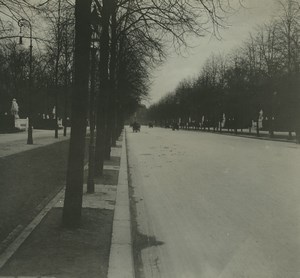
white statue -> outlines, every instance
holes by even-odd
[[[224,112],[223,115],[221,124],[222,128],[224,128],[226,123],[226,116]]]
[[[12,115],[16,118],[14,119],[19,119],[19,114],[18,116],[19,108],[19,107],[17,103],[15,97],[12,101],[11,110],[11,115]]]
[[[258,125],[259,129],[262,129],[263,125],[263,121],[264,117],[263,114],[263,110],[260,110],[258,120]]]

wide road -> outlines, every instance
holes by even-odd
[[[136,208],[134,215],[137,222],[138,233],[137,247],[141,248],[144,277],[189,278],[293,278],[300,277],[300,146],[293,143],[277,142],[191,131],[173,131],[169,129],[141,127],[141,133],[134,133],[127,127],[127,138],[130,176]]]

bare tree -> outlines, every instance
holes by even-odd
[[[289,126],[289,138],[291,138],[292,131],[295,126],[300,124],[295,121],[297,112],[299,109],[299,102],[294,100],[298,99],[297,93],[297,89],[293,85],[294,81],[299,78],[299,55],[300,51],[299,47],[300,37],[300,2],[297,0],[279,0],[278,3],[280,8],[280,12],[278,21],[279,37],[280,48],[286,73],[287,83],[285,96],[286,102],[286,107],[285,112],[287,115],[287,123]]]
[[[105,127],[101,129],[98,125],[99,135],[105,133],[106,143],[106,158],[109,159],[110,155],[110,144],[115,141],[111,138],[114,133],[111,129],[113,125],[113,117],[115,117],[114,108],[115,75],[117,47],[122,47],[122,42],[125,37],[132,47],[143,53],[144,60],[146,57],[149,66],[162,61],[166,56],[166,46],[172,45],[179,53],[182,46],[188,46],[187,37],[191,35],[198,36],[202,36],[208,33],[218,34],[218,28],[225,24],[224,18],[226,14],[233,10],[228,1],[200,1],[194,0],[188,1],[178,0],[174,1],[158,0],[141,1],[133,0],[116,0],[110,2],[110,6],[108,9],[109,16],[104,14],[106,4],[96,0],[97,7],[103,18],[109,17],[111,33],[111,53],[105,53],[101,51],[100,57],[105,60],[110,54],[110,84],[108,91],[103,87],[102,90],[105,94],[106,101],[108,109],[105,113],[106,120],[104,122]],[[96,155],[97,165],[97,169],[101,168],[101,138],[97,136]],[[105,38],[100,40],[104,50],[104,44],[108,50],[108,40]],[[107,25],[102,19],[103,28],[102,33],[106,33]],[[98,123],[101,123],[100,117],[101,113],[98,113]],[[101,62],[100,68],[103,69],[105,63]],[[105,71],[108,71],[108,63]],[[104,86],[106,81],[102,82]]]
[[[137,44],[135,48],[134,57],[138,58],[142,57],[145,62],[161,61],[165,54],[166,46],[171,44],[179,52],[181,46],[187,46],[187,37],[191,35],[202,36],[207,33],[217,34],[218,28],[223,25],[225,16],[231,9],[229,1],[216,0],[212,1],[192,0],[188,1],[184,0],[151,0],[147,1],[131,0],[120,0],[116,1],[117,12],[113,17],[112,1],[106,0],[101,1],[95,0],[101,18],[100,59],[99,67],[100,89],[98,100],[97,123],[97,144],[100,148],[103,144],[103,133],[110,138],[112,133],[105,131],[110,115],[104,110],[109,100],[108,96],[113,97],[116,85],[111,83],[120,82],[122,77],[115,77],[114,75],[121,62],[121,58],[113,62],[121,51],[114,51],[122,48],[122,38],[126,38],[128,44]],[[73,96],[72,125],[65,203],[63,218],[66,226],[78,226],[80,221],[82,195],[83,171],[83,157],[86,111],[86,99],[88,83],[88,59],[90,36],[89,26],[90,1],[82,0],[77,0],[75,6],[75,16],[76,20],[75,31],[75,87]],[[142,66],[138,72],[133,71],[130,66],[132,76],[125,76],[129,85],[130,94],[136,102],[140,97],[142,87],[143,89],[146,74]],[[112,44],[117,49],[110,49],[110,40],[114,40],[116,34],[117,44]],[[116,16],[116,29],[114,29],[114,16]],[[101,149],[95,156],[101,157]],[[134,78],[135,73],[137,77],[141,74],[140,78]]]
[[[67,176],[65,198],[63,212],[63,224],[67,227],[77,227],[80,225],[83,187],[83,177],[84,157],[85,143],[86,121],[88,98],[89,68],[89,59],[91,35],[90,19],[91,9],[91,1],[83,0],[76,0],[75,5],[75,49],[74,60],[75,64],[74,83],[74,87],[72,97],[72,116],[70,146]]]

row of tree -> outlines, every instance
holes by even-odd
[[[90,112],[91,132],[92,130],[95,116],[96,137],[95,159],[90,155],[91,161],[95,161],[95,169],[99,172],[103,167],[103,157],[109,158],[110,146],[115,144],[116,139],[125,118],[130,113],[134,112],[142,98],[147,95],[150,74],[150,70],[158,63],[162,62],[166,55],[166,47],[172,45],[177,49],[186,44],[186,36],[193,34],[197,36],[202,35],[210,27],[216,27],[222,24],[222,15],[228,6],[229,2],[220,0],[213,1],[181,0],[151,0],[147,1],[131,0],[95,0],[93,10],[90,16],[91,2],[84,0],[76,0],[75,5],[75,70],[74,79],[75,85],[72,96],[72,128],[65,203],[63,217],[65,225],[72,227],[79,225],[80,221],[82,196],[85,117],[87,109],[87,93],[90,89],[91,93],[96,89],[95,101],[90,94],[90,104],[95,103],[95,114]],[[90,60],[89,51],[90,42],[99,36],[99,58],[95,83],[93,79],[93,70],[89,78],[88,64]],[[96,54],[91,61],[91,70],[95,67]],[[90,23],[96,36],[91,38],[91,32]]]
[[[186,37],[190,35],[201,36],[208,32],[217,32],[217,28],[224,24],[225,15],[232,10],[228,0],[201,1],[195,0],[150,0],[146,1],[134,0],[93,0],[57,1],[42,0],[33,2],[20,0],[0,0],[0,13],[6,14],[12,20],[17,21],[21,15],[27,19],[35,30],[44,30],[34,32],[34,42],[31,72],[32,82],[28,82],[30,67],[29,49],[18,50],[15,40],[17,36],[7,36],[6,23],[1,17],[3,38],[13,40],[1,42],[0,58],[5,62],[0,67],[1,112],[7,111],[13,96],[18,99],[21,108],[20,115],[50,114],[55,105],[55,117],[71,117],[71,134],[63,218],[64,226],[77,228],[80,224],[82,200],[84,158],[87,121],[90,125],[89,192],[93,192],[93,178],[95,174],[101,175],[103,170],[103,161],[110,158],[111,146],[114,146],[122,128],[124,119],[134,112],[143,98],[147,96],[151,69],[166,58],[166,50],[171,46],[178,50],[187,44]],[[24,26],[24,38],[28,38],[28,30]]]
[[[205,63],[198,77],[194,79],[182,81],[175,90],[164,97],[156,104],[152,105],[149,109],[149,118],[155,121],[163,123],[181,120],[183,122],[195,121],[200,124],[204,120],[207,125],[215,128],[219,126],[225,114],[227,122],[231,122],[234,129],[251,127],[253,121],[257,122],[261,110],[271,132],[276,131],[299,132],[300,124],[300,2],[296,0],[278,0],[279,13],[273,21],[258,28],[240,48],[227,55],[212,55]]]

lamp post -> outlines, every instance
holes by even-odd
[[[30,40],[29,51],[30,49],[29,56],[29,84],[28,103],[28,131],[27,144],[33,144],[33,134],[32,123],[31,100],[32,80],[32,47],[33,49],[32,40],[32,26],[29,20],[28,20],[24,18],[18,20],[18,25],[20,28],[19,44],[21,45],[22,43],[23,34],[22,33],[22,27],[26,26],[27,25],[29,27],[30,31]]]
[[[269,117],[269,129],[270,137],[272,138],[274,137],[275,125],[275,119],[276,107],[277,95],[277,91],[274,91],[272,95],[271,104],[271,117]]]

